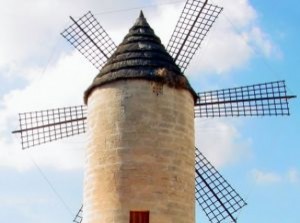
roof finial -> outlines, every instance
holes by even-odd
[[[139,26],[137,27],[144,26],[149,26],[149,25],[146,20],[146,18],[145,18],[142,10],[141,9],[140,14],[135,23],[134,26]]]
[[[142,10],[141,9],[139,17],[141,18],[145,18]]]

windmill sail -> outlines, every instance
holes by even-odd
[[[194,108],[196,118],[209,117],[247,116],[259,116],[290,115],[289,111],[288,100],[295,97],[287,95],[285,81],[277,81],[266,83],[246,86],[198,93],[199,97]],[[23,113],[19,113],[19,121],[20,129],[12,132],[21,134],[22,149],[24,149],[49,142],[84,133],[86,129],[86,108],[83,104],[78,106],[69,107],[47,110]]]
[[[98,69],[100,70],[109,57],[112,55],[116,48],[116,45],[110,37],[96,19],[90,11],[77,20],[71,17],[70,17],[73,23],[60,34],[66,39],[84,56]]]
[[[217,18],[221,12],[223,8],[218,6],[207,3],[207,0],[203,2],[199,0],[187,0],[183,10],[175,28],[168,44],[167,49],[170,54],[174,59],[176,63],[181,69],[182,73],[186,69],[195,53],[199,48],[205,37]]]
[[[85,133],[86,127],[86,107],[82,105],[79,106],[67,107],[55,109],[38,111],[22,113],[19,114],[19,121],[20,129],[12,132],[15,134],[19,133],[21,135],[21,139],[22,149],[24,149],[38,145],[64,138],[80,134]]]
[[[295,97],[287,95],[285,81],[277,81],[240,87],[198,93],[198,99],[195,108],[195,117],[217,117],[240,116],[269,116],[290,115],[289,111],[288,100]]]
[[[74,219],[73,220],[74,223],[81,223],[83,219],[82,215],[83,211],[83,204],[77,213]]]
[[[247,204],[240,196],[212,165],[204,156],[199,150],[199,149],[195,147],[196,154],[195,169],[196,173],[195,182],[195,189],[196,199],[199,204],[204,211],[211,223],[218,223],[228,218],[230,218],[233,222],[237,222],[233,215],[235,213]]]

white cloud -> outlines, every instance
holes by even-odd
[[[12,142],[7,142],[3,141],[3,138],[0,138],[0,146],[1,150],[0,157],[0,167],[12,168],[20,171],[24,171],[28,170],[32,168],[36,168],[36,165],[39,166],[47,167],[59,170],[69,170],[83,168],[84,158],[85,135],[80,136],[76,136],[69,139],[65,139],[32,148],[21,150],[21,146],[19,141],[17,139],[13,139]]]
[[[189,72],[199,75],[204,72],[209,72],[221,75],[227,74],[233,69],[237,69],[247,64],[248,61],[254,56],[270,56],[276,55],[277,58],[280,54],[280,51],[274,44],[267,34],[261,29],[257,23],[258,18],[255,10],[251,5],[248,0],[235,1],[233,0],[226,0],[222,1],[213,1],[214,3],[224,7],[223,13],[222,12],[203,43],[199,51],[193,60],[198,62],[190,65]]]
[[[26,206],[34,204],[44,204],[50,201],[47,200],[47,199],[39,197],[25,196],[24,197],[16,196],[15,197],[10,194],[9,196],[5,196],[5,195],[0,197],[0,207],[4,207],[13,206],[11,207],[18,206]]]
[[[82,168],[84,156],[83,148],[85,141],[84,136],[80,136],[52,143],[22,151],[19,141],[16,137],[12,136],[10,132],[18,126],[18,112],[32,111],[83,104],[83,93],[97,73],[97,70],[78,53],[64,54],[58,48],[55,57],[45,69],[45,63],[39,63],[48,57],[52,50],[50,45],[55,43],[57,37],[64,41],[59,34],[66,26],[64,21],[68,21],[68,15],[80,16],[91,8],[95,10],[107,10],[115,7],[116,1],[66,1],[62,3],[58,1],[41,1],[30,0],[21,6],[19,1],[13,0],[0,9],[4,11],[0,16],[0,23],[4,23],[7,30],[7,35],[2,35],[0,43],[1,50],[0,55],[0,73],[4,66],[8,72],[3,75],[9,76],[13,74],[15,79],[21,78],[28,83],[24,88],[19,88],[8,91],[1,97],[0,106],[0,167],[11,167],[20,171],[29,169],[34,166],[34,162],[42,166],[60,169]],[[121,1],[117,5],[121,8],[136,4],[136,0],[129,3]],[[116,27],[112,34],[120,37],[121,30]],[[122,17],[121,22],[127,22]],[[130,28],[128,24],[127,30]]]
[[[263,184],[267,184],[278,183],[282,181],[282,177],[278,174],[273,172],[266,172],[259,170],[253,170],[252,173],[252,175],[256,183]]]
[[[34,148],[27,151],[21,151],[19,141],[9,133],[10,131],[18,125],[18,112],[32,111],[83,104],[83,92],[91,82],[95,75],[95,71],[91,65],[87,62],[77,52],[69,55],[62,55],[58,63],[48,69],[44,76],[38,77],[39,70],[28,71],[32,77],[30,83],[26,88],[14,90],[5,95],[1,103],[0,110],[0,146],[2,149],[0,155],[0,166],[14,167],[20,170],[32,167],[35,164],[25,156],[29,155],[39,163],[45,166],[51,166],[60,169],[69,169],[82,167],[83,160],[83,152],[82,148],[85,141],[82,137],[74,140],[69,140],[52,144],[48,144],[39,148]]]
[[[95,1],[97,0],[67,0],[63,1],[57,0],[31,0],[23,1],[15,0],[5,1],[1,0],[0,17],[0,27],[2,27],[2,31],[6,35],[0,35],[0,71],[4,69],[9,70],[15,75],[22,67],[38,65],[46,63],[51,54],[51,51],[62,37],[58,34],[69,24],[69,20],[68,16],[72,15],[77,18],[90,10],[97,12],[105,10],[116,9],[116,5],[121,8],[136,6],[140,0],[134,0],[129,2],[118,0],[111,1],[107,0]],[[124,18],[120,19],[123,23]]]
[[[43,1],[31,0],[25,2],[21,2],[17,0],[13,0],[5,3],[5,7],[1,7],[0,12],[0,26],[5,28],[5,35],[0,35],[0,70],[5,70],[6,75],[11,74],[15,75],[21,72],[22,66],[45,65],[50,55],[58,40],[62,39],[59,34],[68,24],[68,16],[71,15],[77,18],[82,15],[91,8],[101,23],[117,42],[122,39],[121,33],[125,34],[136,16],[137,18],[138,11],[128,12],[121,12],[117,14],[103,14],[97,15],[97,12],[108,11],[112,9],[118,9],[134,7],[138,5],[148,5],[137,0],[128,2],[118,0],[112,1],[107,0],[97,1],[93,0],[83,1],[78,0],[72,1],[47,0]],[[190,71],[211,71],[220,74],[230,71],[230,69],[237,68],[245,64],[251,57],[254,49],[261,51],[267,55],[273,55],[272,53],[275,48],[271,40],[256,23],[257,19],[256,12],[247,0],[236,1],[232,0],[224,0],[222,1],[214,1],[214,3],[224,6],[225,9],[209,34],[201,50],[193,60],[201,62],[191,64]],[[170,4],[155,8],[146,8],[146,16],[162,39],[166,44],[169,39],[181,11],[182,4]],[[157,4],[165,3],[165,1],[153,1]]]
[[[131,26],[138,15],[138,11],[125,12],[97,15],[98,12],[134,7],[143,3],[138,0],[128,2],[119,0],[113,1],[108,0],[102,1],[91,0],[85,1],[78,0],[74,1],[45,0],[45,1],[30,0],[23,3],[17,0],[8,1],[0,10],[0,25],[5,28],[6,35],[0,36],[0,75],[5,75],[1,71],[6,70],[5,74],[16,79],[20,78],[27,83],[26,87],[10,90],[2,96],[0,104],[0,145],[2,149],[0,153],[0,166],[7,166],[21,169],[27,169],[33,166],[33,162],[23,160],[24,154],[28,151],[21,151],[18,143],[15,138],[11,137],[9,131],[17,125],[17,112],[30,111],[82,104],[82,93],[91,82],[97,71],[83,58],[78,53],[65,54],[60,52],[62,45],[58,44],[57,55],[51,62],[43,74],[43,70],[58,39],[64,40],[58,35],[67,25],[68,15],[79,17],[91,8],[100,22],[116,42],[120,41]],[[214,2],[225,6],[224,14],[218,20],[202,49],[191,65],[190,71],[201,74],[199,71],[211,71],[222,74],[245,64],[251,58],[254,45],[269,55],[273,48],[271,40],[256,23],[257,17],[256,12],[247,0],[236,1],[230,0]],[[197,144],[207,157],[217,166],[222,166],[239,160],[249,155],[250,140],[242,137],[238,132],[239,126],[235,123],[223,120],[219,121],[202,121],[198,123],[197,132],[198,139]],[[42,165],[64,169],[79,168],[82,164],[82,153],[81,148],[85,138],[80,138],[78,146],[73,140],[68,140],[64,143],[51,144],[29,151],[30,155]],[[166,44],[181,12],[182,3],[173,5],[165,5],[155,8],[146,8],[145,14],[152,27]],[[74,155],[73,146],[75,151],[81,151]],[[154,1],[160,3],[165,1]]]
[[[162,6],[157,8],[150,13],[149,14],[145,13],[146,18],[150,25],[154,30],[156,35],[160,38],[165,47],[166,47],[176,25],[177,21],[179,17],[184,4],[182,3],[182,4],[166,5],[162,5]]]
[[[252,170],[252,172],[251,173],[254,180],[257,184],[270,184],[285,183],[296,184],[300,182],[300,175],[298,170],[294,168],[291,168],[286,171],[287,172],[282,173],[278,173],[270,171],[264,171],[256,169]]]
[[[300,183],[300,173],[297,169],[293,168],[292,168],[288,171],[287,175],[287,179],[288,179],[290,183]]]
[[[242,137],[239,133],[237,128],[238,124],[233,122],[223,120],[213,120],[197,119],[195,128],[196,132],[196,145],[200,150],[208,159],[215,167],[220,167],[237,162],[243,159],[244,160],[249,158],[251,153],[250,150],[251,141]]]

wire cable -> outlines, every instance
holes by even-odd
[[[127,8],[115,10],[104,11],[97,13],[93,14],[96,15],[100,15],[107,14],[118,13],[128,11],[138,10],[147,8],[151,8],[159,6],[166,5],[177,4],[185,2],[186,1],[181,0],[179,1],[173,1],[165,3],[157,4],[151,4],[138,7]]]
[[[38,172],[45,181],[57,198],[64,207],[71,217],[73,218],[75,215],[72,211],[68,204],[67,204],[63,198],[58,192],[55,188],[54,186],[44,172],[34,159],[29,153],[26,153],[29,158],[34,165]],[[16,138],[18,138],[16,134],[15,137]]]
[[[55,188],[54,186],[43,171],[35,161],[31,155],[27,153],[27,154],[34,165],[38,171],[39,173],[51,189],[52,191],[65,208],[72,218],[74,217],[74,213],[72,212],[70,207],[67,204],[62,197]]]
[[[48,58],[43,66],[41,71],[40,74],[40,75],[37,79],[37,80],[41,80],[45,75],[48,68],[50,64],[53,59],[54,55],[58,48],[59,44],[62,40],[61,38],[57,38],[56,42],[55,43],[52,47],[50,54],[48,57]]]

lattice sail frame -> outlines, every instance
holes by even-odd
[[[224,89],[220,90],[198,93],[198,99],[195,106],[195,117],[219,117],[242,116],[267,116],[290,115],[288,103],[288,100],[296,96],[287,96],[285,81],[276,81],[267,83],[245,86],[241,87]]]
[[[242,87],[225,89],[221,90],[198,93],[199,97],[194,108],[195,112],[195,118],[211,117],[252,116],[290,115],[289,110],[288,100],[295,97],[287,95],[285,81],[277,81],[266,83],[246,86]],[[85,132],[86,126],[86,107],[85,105],[39,111],[23,113],[19,114],[20,129],[12,133],[21,133],[21,138],[22,148],[24,149],[45,143],[80,134]]]
[[[100,70],[110,56],[112,55],[116,48],[116,45],[100,24],[93,15],[90,11],[77,20],[71,17],[70,17],[73,23],[60,34],[69,42],[84,56],[98,69]]]
[[[195,151],[196,155],[195,160],[195,169],[196,173],[195,182],[195,191],[196,199],[199,204],[209,219],[211,223],[218,223],[228,218],[230,218],[233,222],[237,222],[233,215],[235,213],[247,204],[240,196],[222,176],[208,160],[204,156],[199,150],[199,149],[195,147]]]
[[[60,139],[80,134],[85,133],[86,129],[86,106],[80,105],[81,106],[66,107],[62,108],[29,112],[19,114],[19,121],[20,129],[12,133],[20,133],[21,139],[22,149],[27,149],[27,148],[42,144]]]
[[[82,216],[83,212],[83,204],[77,213],[74,219],[73,220],[74,223],[81,223],[83,219],[83,214]]]
[[[203,2],[198,0],[188,0],[186,3],[173,33],[168,44],[167,49],[170,54],[174,59],[176,63],[181,69],[182,72],[184,72],[193,57],[195,53],[199,48],[205,37],[219,15],[224,8],[211,4],[207,4],[207,1]]]

